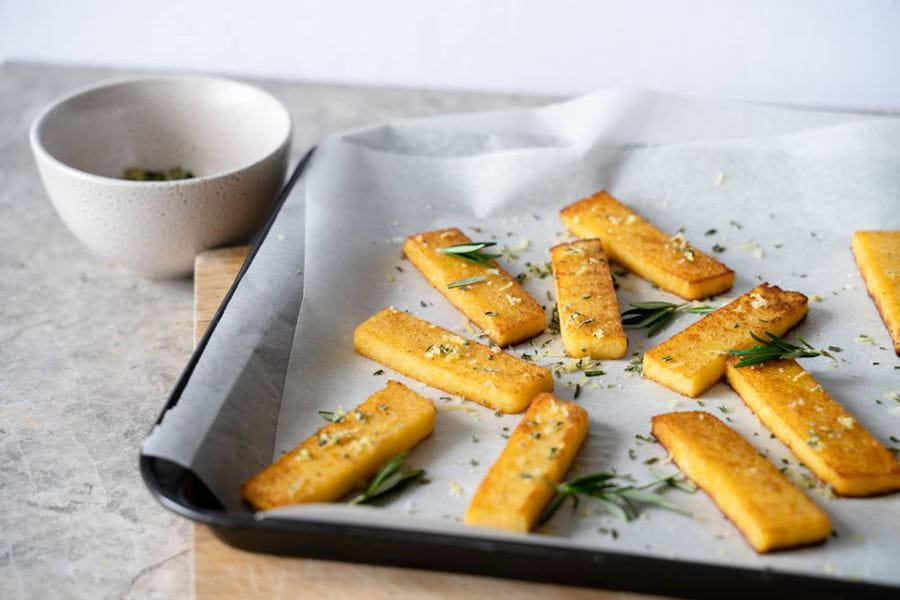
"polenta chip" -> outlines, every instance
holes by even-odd
[[[376,473],[382,465],[393,457],[412,448],[432,432],[435,420],[435,408],[429,400],[396,381],[388,381],[386,388],[372,395],[355,409],[342,416],[339,421],[328,424],[246,482],[241,489],[241,496],[258,510],[266,510],[291,504],[334,501],[339,499],[368,477]]]
[[[538,393],[553,390],[553,379],[549,370],[501,351],[498,346],[491,348],[463,338],[452,332],[393,308],[386,308],[357,327],[354,333],[354,346],[359,353],[412,378],[502,412],[515,413],[523,411]]]
[[[673,236],[665,234],[605,191],[601,192],[577,202],[561,210],[562,221],[573,234],[582,238],[598,238],[602,240],[604,250],[611,259],[663,289],[689,300],[703,299],[730,290],[734,281],[734,272],[726,266],[689,244],[680,233]]]
[[[751,333],[761,336],[768,332],[781,336],[803,319],[808,309],[807,297],[798,292],[788,291],[763,283],[726,305],[716,310],[647,352],[643,359],[643,375],[675,391],[690,397],[696,397],[717,382],[724,375],[727,350],[743,349],[755,344]]]
[[[536,397],[509,439],[498,460],[494,463],[473,497],[463,519],[466,524],[517,532],[527,532],[533,527],[545,505],[555,493],[554,485],[560,481],[570,466],[587,434],[589,419],[586,411],[576,404],[563,402],[551,394],[543,393]]]
[[[560,330],[566,354],[573,358],[589,357],[595,359],[616,359],[625,355],[627,347],[627,338],[623,328],[617,299],[608,262],[600,241],[595,239],[556,245],[550,252],[558,307]]]
[[[866,283],[870,295],[874,301],[893,340],[895,353],[900,357],[900,230],[892,231],[858,231],[854,233],[852,241],[852,250],[861,273]]]
[[[454,228],[409,235],[404,244],[404,253],[432,285],[484,332],[496,345],[505,346],[527,340],[543,332],[546,327],[546,317],[540,304],[507,272],[493,260],[475,262],[442,252],[440,250],[472,241],[458,229]],[[449,286],[461,281],[476,281],[470,285]]]
[[[652,420],[652,432],[669,453],[674,461],[685,474],[710,496],[724,514],[734,523],[757,552],[765,552],[823,541],[830,535],[831,527],[828,516],[784,476],[748,442],[714,416],[703,412],[678,412],[655,416]]]
[[[737,357],[728,357],[726,371],[727,381],[765,425],[818,477],[827,483],[839,494],[847,496],[864,496],[889,492],[900,489],[900,462],[837,402],[833,400],[818,382],[794,360],[779,360],[736,369]]]

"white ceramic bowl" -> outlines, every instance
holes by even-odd
[[[29,140],[46,190],[59,215],[74,234],[97,255],[150,277],[173,277],[191,273],[195,255],[202,250],[244,239],[255,231],[272,208],[285,177],[292,130],[291,118],[283,105],[268,93],[243,83],[210,77],[177,76],[120,80],[82,90],[58,100],[34,120]],[[195,177],[187,180],[138,182],[120,179],[128,166],[161,171],[177,166],[192,171]]]

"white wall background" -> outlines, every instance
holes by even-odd
[[[246,0],[239,2],[207,0],[100,1],[0,0],[0,60],[18,59],[194,71],[365,84],[562,94],[572,94],[607,86],[631,85],[705,96],[811,106],[900,110],[900,0],[646,0],[624,1],[555,0]]]

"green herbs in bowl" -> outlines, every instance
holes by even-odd
[[[192,171],[186,170],[181,167],[175,167],[165,170],[160,171],[145,169],[137,167],[128,167],[123,174],[123,179],[134,181],[171,181],[178,180],[191,179],[195,176]]]

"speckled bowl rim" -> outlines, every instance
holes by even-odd
[[[108,79],[78,88],[52,101],[35,117],[29,129],[29,141],[33,152],[51,163],[57,168],[69,174],[92,182],[110,185],[174,188],[192,186],[228,177],[243,172],[268,160],[279,153],[291,140],[293,132],[293,120],[288,110],[280,100],[270,93],[257,86],[229,78],[203,75],[142,75]],[[45,148],[40,138],[40,132],[50,114],[64,104],[84,95],[108,88],[129,84],[149,82],[154,81],[163,82],[172,81],[185,82],[198,81],[232,85],[246,88],[271,100],[273,104],[285,117],[287,125],[283,135],[275,146],[259,158],[242,166],[229,170],[187,179],[166,181],[137,181],[99,175],[76,168],[60,160]]]

